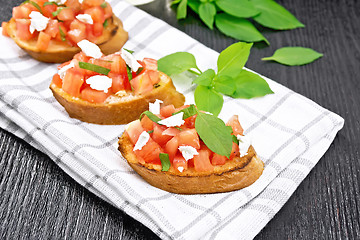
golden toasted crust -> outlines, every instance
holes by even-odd
[[[20,47],[35,59],[39,61],[45,62],[56,63],[62,63],[71,60],[75,54],[82,50],[78,47],[71,46],[65,42],[51,41],[46,51],[40,51],[36,46],[37,38],[26,41],[24,41],[16,37],[16,26],[15,19],[12,18],[6,25],[6,30],[9,35],[16,43]],[[108,23],[108,27],[104,28],[103,34],[94,43],[98,45],[104,54],[107,55],[115,52],[121,49],[122,46],[124,45],[128,38],[128,33],[123,29],[123,25],[121,21],[117,17],[113,15],[113,17],[109,19]]]
[[[216,193],[233,191],[244,188],[252,184],[259,178],[263,171],[264,165],[257,155],[253,147],[251,145],[246,156],[235,158],[221,166],[215,166],[213,172],[197,172],[193,169],[189,168],[181,173],[177,171],[171,166],[168,172],[161,171],[161,166],[159,165],[145,163],[140,165],[133,151],[133,146],[127,134],[123,134],[119,139],[119,150],[134,170],[150,184],[166,191],[181,194],[193,194]]]
[[[111,96],[112,100],[104,103],[92,103],[72,96],[65,92],[54,84],[49,85],[52,91],[54,96],[57,100],[67,111],[70,117],[76,118],[82,121],[99,124],[110,125],[125,124],[139,118],[140,114],[145,111],[148,110],[149,102],[154,102],[157,98],[163,101],[165,105],[173,104],[175,107],[179,107],[184,104],[185,98],[181,93],[177,92],[170,78],[163,73],[159,72],[160,81],[152,91],[144,94],[137,95],[133,95],[130,93],[122,97]]]

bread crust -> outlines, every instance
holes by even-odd
[[[6,25],[6,30],[9,36],[14,40],[17,45],[25,51],[31,56],[35,59],[39,61],[53,63],[62,63],[71,60],[75,54],[81,51],[80,47],[75,46],[71,46],[65,42],[51,41],[46,51],[42,51],[36,48],[37,38],[26,41],[24,41],[16,37],[16,26],[15,19],[12,18]],[[108,21],[108,27],[105,28],[102,35],[93,43],[97,44],[105,55],[108,55],[117,51],[119,51],[128,39],[128,33],[123,29],[123,25],[120,19],[113,15]]]
[[[159,72],[160,81],[152,91],[144,94],[134,95],[130,93],[122,97],[117,97],[113,96],[111,97],[113,101],[102,103],[91,103],[85,100],[73,97],[52,83],[50,88],[58,102],[63,106],[68,113],[70,117],[76,118],[82,121],[91,123],[107,125],[111,125],[126,124],[134,120],[138,119],[142,112],[148,110],[149,102],[153,102],[157,99],[162,100],[167,105],[172,104],[176,107],[179,107],[183,105],[185,101],[185,97],[181,93],[177,92],[175,87],[172,82],[171,78],[161,72]]]
[[[123,134],[119,139],[119,150],[132,168],[151,185],[169,192],[181,194],[194,194],[217,193],[233,191],[247,187],[256,181],[261,175],[264,168],[264,164],[257,155],[253,147],[251,145],[246,156],[242,157],[237,157],[221,166],[215,166],[213,172],[197,172],[193,169],[189,169],[185,170],[181,173],[177,171],[171,166],[168,172],[161,171],[161,166],[147,163],[143,164],[139,163],[133,151],[133,146],[127,134]]]

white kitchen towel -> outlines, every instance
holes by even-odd
[[[122,210],[148,227],[160,237],[164,239],[252,239],[270,220],[276,214],[329,147],[339,130],[343,127],[344,121],[341,117],[327,110],[310,100],[269,79],[266,79],[275,93],[264,97],[248,100],[225,98],[224,107],[220,115],[225,121],[234,114],[238,114],[246,135],[251,135],[256,152],[265,163],[265,168],[261,177],[252,185],[244,189],[228,193],[195,195],[179,195],[166,192],[150,186],[130,168],[117,149],[117,140],[124,130],[124,125],[114,126],[104,126],[85,123],[69,117],[64,109],[53,97],[49,87],[52,77],[57,71],[57,65],[38,62],[32,59],[8,38],[0,36],[0,127],[22,138],[30,144],[45,153],[67,173],[90,191]],[[186,51],[194,54],[201,69],[215,68],[218,53],[210,49],[174,28],[123,1],[111,1],[114,13],[123,21],[130,38],[124,47],[134,50],[136,58],[151,57],[157,59],[173,52]],[[177,89],[185,95],[187,103],[193,103],[193,85],[181,75],[173,79]]]

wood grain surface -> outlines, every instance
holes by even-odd
[[[293,13],[307,27],[299,29],[279,32],[266,29],[261,29],[272,45],[256,44],[253,48],[247,67],[274,80],[303,95],[345,118],[345,126],[338,134],[329,149],[280,211],[258,235],[255,239],[359,239],[360,235],[360,92],[360,1],[354,0],[279,0],[278,2]],[[0,239],[159,239],[156,235],[137,221],[92,194],[75,182],[45,155],[33,148],[24,141],[0,128]],[[220,51],[236,41],[223,35],[218,30],[210,31],[195,16],[190,16],[187,20],[178,22],[175,17],[175,11],[169,7],[170,0],[158,0],[139,7],[154,16],[160,18],[216,51]],[[297,67],[289,67],[271,62],[262,62],[260,58],[271,55],[276,49],[285,46],[302,46],[312,48],[324,54],[322,58],[308,65]],[[10,19],[12,7],[22,2],[1,0],[0,21],[6,21]]]

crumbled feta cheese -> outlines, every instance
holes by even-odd
[[[179,113],[174,115],[159,121],[158,124],[164,125],[168,127],[172,127],[179,126],[183,125],[185,122],[183,119],[183,112],[181,112]]]
[[[87,40],[83,40],[77,43],[77,44],[85,54],[87,56],[95,58],[99,58],[103,55],[100,48],[95,44]]]
[[[92,15],[86,14],[78,14],[76,17],[78,20],[84,23],[89,24],[93,24],[93,20],[91,16]]]
[[[29,15],[31,23],[29,29],[30,33],[34,33],[35,30],[40,31],[41,31],[45,30],[47,26],[50,19],[45,17],[41,13],[36,11],[32,11]]]
[[[160,103],[163,103],[163,101],[158,99],[156,99],[154,103],[149,103],[149,111],[153,113],[154,114],[160,114]]]
[[[191,159],[196,155],[200,155],[199,154],[195,148],[191,146],[179,146],[178,148],[185,160],[187,161]]]
[[[78,1],[81,5],[83,2],[83,0],[78,0]]]
[[[131,70],[135,72],[139,70],[138,69],[142,67],[142,65],[140,65],[131,53],[123,49],[121,49],[120,54],[121,56],[129,67],[131,68]]]
[[[89,83],[91,88],[96,90],[103,91],[106,93],[108,92],[108,90],[112,85],[112,79],[106,76],[102,75],[96,75],[87,79],[86,82],[88,85]]]
[[[136,150],[141,150],[146,144],[149,140],[150,139],[150,135],[145,131],[143,131],[140,135],[135,145],[133,150],[135,151]]]
[[[181,173],[182,171],[183,173],[184,167],[180,167],[182,166],[178,167],[178,169]]]
[[[61,5],[66,4],[64,3],[68,0],[48,0],[48,2],[53,2],[58,4]]]
[[[237,139],[239,140],[239,147],[240,157],[242,157],[248,154],[248,150],[251,144],[251,139],[249,137],[240,135],[237,135]]]
[[[75,67],[75,65],[73,61],[72,61],[67,65],[58,70],[58,73],[61,79],[63,79],[65,77],[66,71],[74,67]]]

